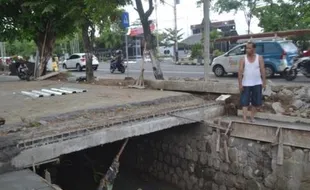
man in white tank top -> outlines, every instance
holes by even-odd
[[[238,79],[240,92],[241,94],[240,101],[243,111],[243,118],[244,122],[247,122],[248,108],[251,103],[251,122],[255,121],[253,120],[258,107],[262,106],[262,90],[265,89],[266,85],[265,69],[263,57],[257,54],[256,53],[256,44],[252,42],[248,42],[246,45],[246,55],[240,60],[239,67]]]

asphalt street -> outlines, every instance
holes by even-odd
[[[164,74],[165,79],[174,78],[194,78],[198,79],[204,77],[204,66],[200,65],[175,65],[172,61],[166,60],[161,63],[161,68]],[[128,76],[135,78],[135,79],[139,77],[141,70],[141,62],[129,62],[128,68],[124,74],[120,73],[117,71],[113,74],[110,73],[109,64],[107,63],[100,63],[98,70],[93,72],[98,78],[123,79]],[[275,83],[282,83],[286,84],[291,83],[303,83],[310,84],[310,78],[307,78],[301,75],[300,75],[293,81],[289,82],[279,76],[276,76],[270,80]],[[210,79],[216,79],[222,81],[237,82],[237,77],[230,75],[219,78],[215,76],[212,72],[208,71]],[[151,63],[147,63],[144,68],[145,68],[144,75],[145,79],[154,79]],[[14,81],[19,80],[17,76],[10,76],[0,75],[0,81]],[[74,70],[70,70],[70,71],[74,77],[85,76],[85,71],[79,72]]]
[[[166,79],[171,78],[204,78],[204,65],[176,65],[170,61],[165,61],[161,63],[161,68],[163,72]],[[105,63],[101,63],[97,71],[95,71],[95,76],[102,78],[123,78],[129,76],[129,77],[138,78],[140,74],[141,70],[141,62],[130,62],[126,71],[124,74],[120,73],[117,71],[113,74],[110,73],[109,64]],[[210,70],[209,73],[209,77],[212,79],[223,80],[233,82],[233,81],[237,82],[237,77],[232,75],[228,75],[220,78],[216,77]],[[151,63],[147,63],[145,67],[144,75],[146,79],[154,79]],[[307,78],[301,75],[291,82],[298,83],[310,83],[310,78]],[[275,76],[274,78],[270,79],[272,82],[279,83],[287,83],[289,82],[279,76]],[[85,76],[85,71],[81,72],[76,71],[72,70],[72,74],[75,76]]]

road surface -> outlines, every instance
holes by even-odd
[[[204,66],[200,65],[176,65],[170,61],[168,60],[161,63],[161,68],[164,74],[165,79],[174,78],[194,78],[198,79],[204,77]],[[128,68],[124,74],[122,74],[117,71],[113,74],[110,73],[109,64],[105,63],[100,63],[98,70],[94,72],[96,77],[103,78],[109,78],[114,79],[112,78],[122,79],[127,76],[132,77],[136,79],[138,78],[140,74],[141,66],[140,62],[129,62]],[[300,74],[293,82],[289,82],[279,76],[276,76],[270,80],[275,83],[305,83],[310,84],[310,78],[307,78]],[[230,75],[219,78],[214,75],[210,70],[209,73],[209,77],[212,79],[223,80],[237,83],[237,77]],[[152,68],[152,66],[149,62],[145,67],[144,75],[145,79],[154,79]],[[19,80],[17,76],[10,76],[0,75],[0,82],[4,81],[8,82],[9,81],[15,81]],[[74,70],[70,70],[74,77],[85,76],[85,69],[82,73]]]
[[[200,65],[175,65],[170,61],[166,61],[161,63],[161,68],[163,72],[166,79],[171,78],[204,78],[204,66]],[[95,76],[103,78],[123,78],[127,76],[135,78],[139,78],[141,67],[140,62],[129,62],[128,68],[124,74],[122,74],[117,71],[113,74],[110,73],[109,64],[105,63],[101,63],[97,71],[95,71]],[[154,77],[151,64],[146,64],[145,67],[144,75],[146,79],[154,79]],[[237,77],[231,75],[225,76],[221,78],[216,77],[210,70],[209,73],[209,77],[213,79],[222,80],[237,81]],[[292,82],[301,83],[309,83],[310,79],[307,78],[302,75],[298,77]],[[278,83],[286,83],[289,82],[279,76],[275,76],[271,81]],[[72,74],[75,76],[85,76],[85,71],[79,72],[72,70]]]

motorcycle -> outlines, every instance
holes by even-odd
[[[287,68],[284,72],[284,77],[287,81],[291,81],[297,78],[298,73],[302,73],[305,77],[310,78],[310,57],[298,57],[294,59],[293,65],[289,68]]]
[[[17,75],[21,80],[25,80],[30,81],[31,74],[26,64],[22,62],[16,62],[16,65]]]
[[[122,59],[121,63],[117,64],[117,59],[112,59],[110,62],[110,72],[113,73],[115,73],[113,72],[117,69],[119,72],[124,73],[125,73],[126,68],[127,66],[125,65],[123,60]]]

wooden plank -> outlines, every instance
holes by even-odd
[[[220,136],[221,138],[220,130],[218,129],[216,130],[217,134],[217,138],[216,147],[216,151],[219,152],[220,150]]]
[[[284,155],[283,150],[283,137],[282,128],[280,128],[279,133],[279,140],[277,154],[277,164],[279,165],[283,165],[283,158],[284,160],[283,156],[284,157],[283,153]]]
[[[282,130],[282,144],[285,145],[297,147],[310,149],[310,131],[306,131],[291,129],[281,128],[283,129],[278,130],[278,127],[259,125],[261,124],[257,124],[238,122],[232,122],[232,127],[231,125],[232,130],[230,134],[230,136],[235,137],[253,140],[272,143],[275,143],[275,137],[277,134],[277,130],[280,136],[280,130]]]
[[[244,123],[240,122],[232,122],[232,127],[231,125],[232,131],[230,135],[231,136],[238,137],[248,139],[261,141],[266,142],[273,142],[276,131],[277,128],[273,127],[268,127],[255,124]]]
[[[282,129],[283,137],[283,142],[286,146],[287,145],[304,148],[310,149],[310,132],[308,131],[292,130],[286,129]]]

